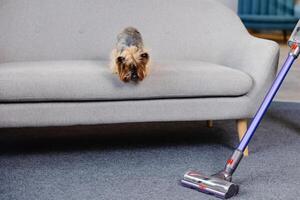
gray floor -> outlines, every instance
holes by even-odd
[[[1,130],[0,173],[0,200],[40,199],[58,199],[123,200],[177,200],[190,199],[188,200],[211,199],[215,198],[182,187],[177,184],[178,180],[187,169],[194,168],[199,169],[208,174],[214,173],[223,167],[225,161],[232,151],[232,147],[237,143],[237,139],[233,122],[223,122],[217,122],[213,129],[206,128],[202,122],[161,123],[111,126],[112,125],[85,127],[72,127],[61,129],[53,128]],[[271,109],[254,137],[250,147],[250,156],[244,159],[234,177],[234,181],[241,185],[240,194],[233,199],[278,199],[293,200],[300,197],[300,104],[292,103],[274,103]]]

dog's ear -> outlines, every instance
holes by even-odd
[[[124,57],[120,56],[119,55],[116,59],[116,63],[119,64],[120,64],[124,63],[125,59]]]

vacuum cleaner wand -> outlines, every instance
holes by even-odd
[[[300,20],[299,20],[288,42],[288,44],[291,50],[285,62],[264,99],[261,105],[249,127],[237,148],[228,160],[223,170],[218,173],[211,176],[206,176],[196,171],[189,171],[186,173],[181,181],[181,184],[186,187],[192,188],[204,193],[210,194],[220,198],[226,199],[231,197],[237,194],[239,190],[239,186],[236,184],[231,182],[233,174],[240,162],[243,157],[243,153],[255,132],[263,117],[280,87],[282,83],[293,63],[300,53]]]

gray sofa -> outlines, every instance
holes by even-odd
[[[274,78],[277,66],[279,50],[278,45],[274,42],[260,39],[250,36],[237,15],[220,3],[210,0],[149,0],[145,1],[131,0],[123,1],[89,0],[85,1],[77,0],[0,0],[0,127],[68,126],[113,123],[168,121],[218,120],[231,119],[241,120],[253,117],[267,89]],[[139,84],[123,84],[109,70],[108,59],[115,42],[117,33],[127,26],[135,26],[141,31],[153,61],[149,77]]]

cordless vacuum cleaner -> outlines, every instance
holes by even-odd
[[[186,187],[194,189],[199,191],[205,193],[224,199],[226,199],[236,195],[239,190],[239,186],[236,184],[231,182],[232,176],[238,165],[243,157],[243,153],[255,132],[265,113],[282,83],[293,63],[299,55],[300,51],[300,20],[299,20],[288,42],[288,46],[290,47],[290,52],[284,64],[263,101],[253,120],[248,129],[237,148],[233,153],[229,159],[228,159],[224,169],[218,173],[211,176],[207,176],[197,171],[189,171],[186,173],[181,181],[181,184]]]

